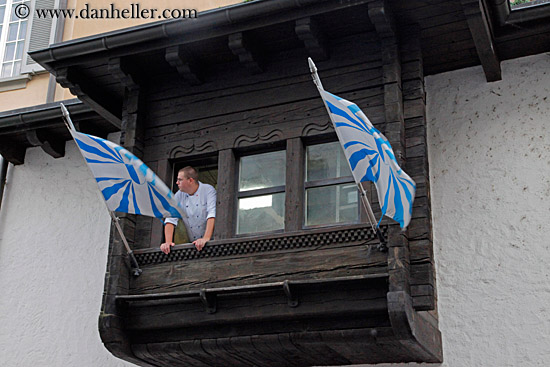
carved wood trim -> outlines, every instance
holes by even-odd
[[[188,261],[207,258],[218,257],[225,257],[246,254],[260,253],[285,250],[308,248],[313,246],[318,247],[331,244],[361,242],[377,243],[377,237],[370,226],[363,226],[358,228],[350,228],[339,230],[334,230],[316,231],[312,233],[305,232],[249,239],[244,238],[231,241],[213,241],[206,246],[202,251],[198,252],[192,244],[182,248],[174,247],[168,255],[164,254],[159,250],[135,250],[135,256],[140,265],[158,264],[167,262],[180,261]],[[388,226],[381,226],[382,232],[387,234],[388,230]]]
[[[250,135],[243,134],[237,137],[234,142],[233,147],[236,148],[248,146],[256,144],[259,142],[267,142],[285,140],[285,134],[280,130],[276,129],[264,134],[258,133],[254,135],[250,136]]]
[[[214,152],[218,151],[218,145],[214,141],[210,140],[202,143],[193,142],[189,145],[184,146],[180,145],[175,147],[170,151],[168,155],[170,159],[181,158],[193,154],[207,152]]]
[[[314,135],[315,132],[320,133],[324,132],[328,130],[333,130],[331,121],[329,120],[328,120],[323,123],[312,123],[308,124],[303,128],[301,136],[307,136]]]

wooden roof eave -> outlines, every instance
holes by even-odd
[[[29,54],[33,59],[55,75],[56,64],[86,56],[88,61],[107,51],[111,53],[125,49],[127,52],[116,52],[116,56],[124,54],[134,54],[213,38],[288,21],[295,20],[344,8],[351,5],[347,2],[336,2],[328,0],[279,0],[275,1],[257,1],[204,12],[194,19],[172,20],[153,23],[55,44],[46,49],[34,51]],[[351,7],[369,3],[374,0],[355,0]]]
[[[0,154],[10,162],[14,164],[23,164],[27,147],[39,146],[48,154],[56,158],[64,156],[64,150],[65,142],[71,139],[69,132],[65,130],[60,103],[65,104],[71,114],[73,121],[77,126],[81,122],[87,121],[81,127],[84,131],[104,136],[117,130],[107,123],[97,123],[102,120],[95,111],[77,99],[62,101],[4,112],[0,113]]]

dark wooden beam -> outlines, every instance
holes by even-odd
[[[500,62],[495,47],[487,13],[481,0],[461,0],[465,16],[481,63],[488,82],[502,80]]]
[[[326,40],[316,21],[310,17],[307,17],[296,21],[295,31],[298,36],[303,42],[310,56],[315,60],[319,60],[320,61],[328,59],[328,50],[326,46]]]
[[[251,74],[258,74],[264,71],[263,70],[259,62],[258,58],[251,45],[248,39],[243,32],[240,32],[229,35],[229,41],[228,45],[234,55],[238,56],[240,61]]]
[[[61,138],[57,138],[46,132],[42,130],[28,130],[26,133],[27,141],[33,146],[39,146],[48,154],[54,158],[60,158],[64,156],[65,152],[65,139]]]
[[[182,46],[173,46],[167,48],[165,52],[165,58],[168,63],[178,71],[179,75],[183,77],[190,85],[199,85],[203,83],[200,70],[196,64],[189,61],[185,54]]]
[[[99,88],[94,88],[89,85],[84,86],[77,75],[80,74],[68,66],[64,68],[61,68],[56,71],[56,80],[62,87],[67,88],[82,101],[91,107],[95,111],[118,129],[121,129],[121,120],[117,115],[115,111],[116,109],[117,99],[114,100],[108,96],[100,96],[100,92],[95,92],[92,90],[99,90]]]

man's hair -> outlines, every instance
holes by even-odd
[[[183,167],[185,168],[180,169],[178,173],[183,173],[185,178],[190,179],[188,178],[192,178],[194,181],[198,182],[198,173],[196,169],[190,166]]]

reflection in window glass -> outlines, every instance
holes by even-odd
[[[239,199],[238,204],[237,234],[264,232],[284,229],[284,218],[285,196],[284,192],[276,194],[259,196]]]
[[[306,157],[307,155],[306,163],[307,181],[351,176],[351,172],[339,142],[335,142],[331,143],[315,145],[307,147]]]
[[[308,226],[357,222],[359,218],[359,195],[348,164],[339,142],[325,143],[306,147],[306,188],[305,225]]]
[[[268,153],[242,157],[240,160],[239,187],[239,191],[247,191],[285,185],[286,173],[286,151],[277,151]]]
[[[344,184],[307,189],[306,193],[306,226],[336,223],[348,223],[357,221],[358,217],[358,191],[355,184]]]

